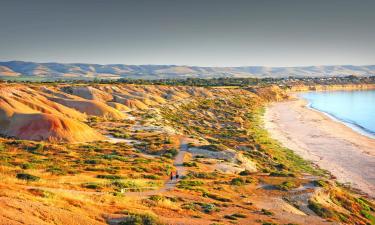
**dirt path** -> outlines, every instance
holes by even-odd
[[[183,142],[180,146],[180,150],[176,157],[175,156],[174,165],[175,167],[177,172],[180,176],[180,178],[166,181],[163,187],[159,189],[155,190],[148,191],[126,192],[122,193],[126,196],[132,197],[130,196],[146,197],[163,193],[171,190],[174,189],[182,177],[186,175],[186,169],[183,165],[184,158],[186,153],[187,145],[187,144]],[[106,194],[110,194],[110,192],[87,191],[73,190],[69,189],[57,188],[48,187],[30,186],[25,186],[26,190],[36,189],[53,192],[62,192],[76,194],[102,195]],[[154,187],[145,187],[147,188],[142,188],[145,189],[151,189]]]

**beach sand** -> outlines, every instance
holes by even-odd
[[[282,102],[278,102],[268,106],[264,118],[264,126],[270,133],[272,138],[276,139],[286,147],[290,148],[303,158],[311,161],[323,169],[327,170],[342,183],[349,183],[352,187],[360,190],[368,194],[372,197],[375,197],[375,140],[360,134],[343,124],[318,111],[308,108],[305,101],[300,99]]]

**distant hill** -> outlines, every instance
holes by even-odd
[[[95,78],[106,78],[110,79],[123,78],[162,79],[160,78],[185,78],[190,77],[201,78],[224,77],[281,77],[294,76],[298,77],[309,76],[321,77],[319,76],[345,76],[349,75],[366,76],[375,75],[375,65],[361,66],[344,65],[328,66],[287,67],[268,67],[254,66],[232,67],[206,67],[188,66],[166,65],[136,65],[114,64],[103,65],[97,64],[69,63],[70,64],[60,63],[41,63],[18,61],[11,61],[7,62],[0,62],[0,76],[14,77],[23,76],[28,76],[44,78],[84,79]]]

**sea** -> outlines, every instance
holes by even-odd
[[[308,101],[308,106],[313,109],[323,112],[332,118],[341,122],[358,132],[371,138],[375,138],[375,90],[357,90],[353,91],[319,91],[302,93],[300,96]]]

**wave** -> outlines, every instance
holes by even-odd
[[[368,137],[375,139],[375,131],[373,131],[367,128],[362,126],[354,121],[346,118],[342,118],[333,113],[323,110],[313,106],[313,105],[310,101],[307,106],[309,108],[320,112],[323,113],[332,119],[336,121],[340,122],[357,132]]]

